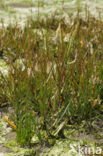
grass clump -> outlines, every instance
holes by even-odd
[[[4,27],[0,29],[0,50],[1,58],[4,59],[9,68],[7,77],[2,74],[2,78],[0,84],[0,90],[3,90],[3,92],[0,91],[0,95],[2,102],[6,101],[13,106],[15,112],[14,116],[17,129],[17,141],[22,145],[29,145],[34,132],[38,137],[41,141],[48,141],[50,138],[55,137],[53,138],[63,137],[63,129],[66,125],[75,123],[75,122],[79,124],[82,119],[88,121],[98,114],[102,114],[103,110],[103,96],[102,92],[103,88],[103,67],[102,63],[103,59],[102,52],[103,32],[102,30],[103,22],[90,17],[85,21],[77,17],[73,20],[68,18],[69,22],[66,24],[64,19],[59,19],[58,24],[55,18],[39,21],[29,21],[23,30],[16,25],[14,27],[8,26],[4,31]],[[42,131],[46,131],[46,139],[42,135]],[[6,97],[6,100],[3,98]]]

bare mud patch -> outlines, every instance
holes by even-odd
[[[11,3],[7,4],[7,6],[15,8],[31,8],[31,5],[27,4],[19,3]]]
[[[1,6],[0,5],[0,10],[3,10]]]
[[[3,153],[11,153],[14,152],[10,149],[6,147],[4,147],[1,143],[0,146],[0,152]]]
[[[12,140],[16,139],[16,132],[9,132],[11,133],[7,133],[6,137],[5,135],[6,140]]]

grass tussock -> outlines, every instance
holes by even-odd
[[[77,17],[73,20],[69,18],[67,24],[63,18],[58,20],[53,17],[51,19],[47,18],[46,20],[36,21],[30,20],[26,25],[24,29],[20,29],[17,24],[13,27],[9,26],[5,29],[4,27],[0,28],[0,57],[5,61],[8,68],[8,73],[5,77],[1,71],[0,82],[0,102],[1,108],[4,103],[12,105],[14,109],[14,119],[17,129],[16,128],[17,136],[17,141],[22,145],[26,145],[30,144],[32,136],[36,134],[41,141],[46,141],[52,137],[62,137],[62,131],[64,127],[69,124],[72,124],[76,122],[79,124],[82,120],[88,120],[97,115],[102,114],[103,110],[103,63],[102,65],[103,57],[103,22],[92,17],[88,17],[86,21]],[[44,130],[46,134],[42,133]]]

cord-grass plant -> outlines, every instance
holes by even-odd
[[[102,72],[103,74],[102,62],[101,64],[103,58],[102,53],[103,48],[102,45],[103,38],[102,37],[103,32],[101,28],[103,25],[102,21],[97,20],[92,17],[88,17],[87,22],[77,18],[73,20],[74,24],[65,24],[64,19],[60,19],[58,24],[54,16],[52,19],[43,20],[38,22],[33,20],[29,21],[23,30],[16,25],[14,27],[8,26],[4,31],[4,27],[0,29],[0,48],[3,53],[2,56],[5,61],[9,67],[9,72],[7,77],[3,77],[1,82],[0,81],[0,89],[5,90],[2,95],[0,91],[0,97],[3,96],[7,97],[8,102],[13,106],[15,113],[14,115],[15,119],[15,123],[17,127],[17,141],[22,145],[26,145],[30,144],[31,139],[34,133],[37,134],[39,139],[44,140],[42,135],[41,130],[46,131],[48,137],[57,137],[62,136],[62,129],[68,124],[76,122],[81,122],[81,120],[89,120],[94,115],[98,112],[101,112],[103,102],[102,89],[103,88],[102,83],[103,79]],[[42,117],[42,125],[40,120]],[[67,40],[64,39],[67,37]],[[4,87],[2,84],[3,81]]]

